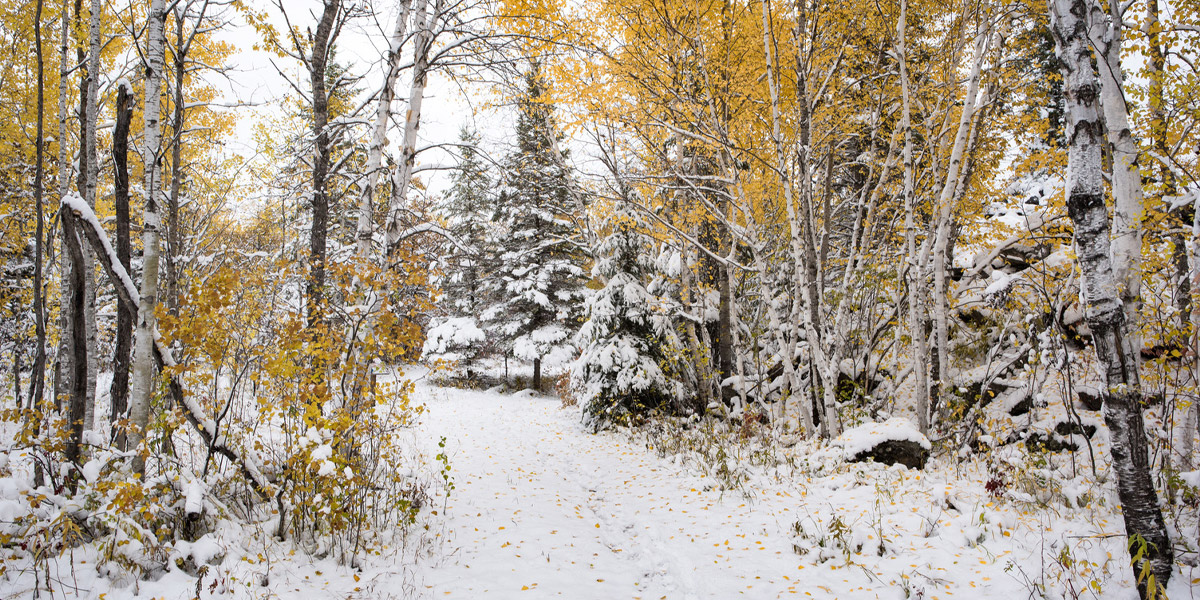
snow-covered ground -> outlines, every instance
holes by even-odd
[[[694,459],[646,447],[654,437],[612,432],[590,435],[581,427],[579,408],[563,409],[556,397],[439,388],[422,378],[414,399],[426,406],[417,427],[404,432],[436,467],[438,452],[448,456],[452,486],[447,497],[437,485],[429,487],[434,498],[405,541],[366,559],[360,571],[315,558],[273,540],[267,527],[226,522],[194,544],[176,544],[175,550],[213,561],[201,581],[174,568],[138,582],[98,576],[95,565],[104,563],[95,544],[86,544],[49,565],[57,598],[180,598],[260,598],[307,600],[342,598],[441,598],[702,599],[802,597],[825,598],[1001,598],[1136,598],[1126,561],[1122,524],[1111,484],[1097,486],[1044,474],[1014,446],[995,450],[998,461],[1013,461],[995,495],[984,486],[995,477],[982,458],[934,457],[924,471],[845,462],[844,448],[802,444],[778,450],[775,468],[735,465],[747,477],[739,488],[726,490],[694,468]],[[0,574],[0,599],[33,597],[32,568],[18,560]],[[1196,597],[1200,571],[1189,568],[1175,574],[1169,592],[1173,600]]]
[[[418,386],[418,393],[428,406],[419,431],[435,442],[445,435],[455,485],[436,526],[441,541],[417,569],[416,584],[423,593],[438,598],[770,598],[792,595],[823,598],[1037,598],[1031,591],[1040,587],[1048,598],[1137,598],[1123,556],[1122,524],[1111,500],[1076,509],[1057,504],[1038,509],[1035,499],[1019,492],[1001,501],[983,487],[990,476],[981,462],[932,461],[926,471],[839,462],[840,453],[819,449],[811,463],[823,468],[802,468],[782,477],[754,472],[742,491],[722,491],[669,456],[664,458],[621,433],[588,434],[580,427],[578,409],[563,409],[556,398]],[[1193,598],[1192,582],[1200,573],[1184,572],[1173,579],[1170,598]]]

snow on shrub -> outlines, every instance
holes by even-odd
[[[450,362],[462,362],[469,361],[477,357],[483,344],[486,340],[486,335],[479,327],[475,319],[471,317],[451,317],[434,320],[426,334],[426,339],[423,346],[423,359],[427,361],[443,360]]]

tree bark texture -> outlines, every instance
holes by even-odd
[[[155,312],[158,302],[161,226],[160,202],[162,198],[161,181],[161,97],[165,55],[165,0],[152,0],[150,7],[145,62],[145,88],[143,140],[144,187],[146,202],[143,214],[143,275],[136,322],[133,373],[131,384],[130,415],[133,427],[127,434],[129,447],[134,448],[143,440],[149,420],[150,403],[157,387],[155,377],[156,365],[154,360],[156,319]],[[139,459],[134,462],[137,472],[144,472],[144,465]]]
[[[314,327],[324,322],[324,290],[326,278],[326,248],[329,212],[328,181],[331,148],[328,127],[329,113],[328,92],[326,79],[330,44],[334,25],[341,8],[341,0],[327,0],[316,31],[312,39],[312,48],[309,65],[313,115],[312,131],[314,139],[314,152],[311,193],[312,225],[310,233],[309,266],[306,300],[309,326]]]
[[[1075,229],[1074,233],[1087,303],[1087,319],[1106,386],[1102,390],[1105,420],[1111,434],[1112,454],[1125,525],[1133,553],[1140,538],[1145,545],[1144,557],[1132,565],[1137,579],[1147,565],[1158,586],[1166,586],[1173,567],[1173,552],[1149,469],[1148,448],[1141,409],[1141,393],[1136,356],[1126,330],[1125,308],[1117,288],[1119,273],[1114,273],[1114,260],[1101,168],[1103,130],[1100,118],[1100,87],[1092,68],[1088,36],[1090,0],[1051,0],[1049,4],[1052,28],[1063,75],[1069,148],[1066,187],[1068,212]],[[1144,599],[1149,593],[1146,579],[1139,580],[1139,591]]]
[[[116,120],[113,134],[112,151],[114,166],[114,201],[116,248],[117,259],[127,272],[131,271],[130,215],[129,194],[128,141],[130,125],[133,115],[133,103],[129,87],[123,82],[118,86],[116,105]],[[132,338],[134,322],[134,310],[124,303],[118,303],[113,377],[110,389],[111,406],[110,415],[114,441],[118,447],[124,448],[125,434],[118,425],[119,420],[125,418],[128,405],[130,366],[132,351]]]

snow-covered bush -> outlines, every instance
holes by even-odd
[[[587,319],[576,338],[583,351],[572,367],[573,383],[585,408],[585,420],[591,429],[598,430],[613,422],[624,423],[630,415],[642,415],[655,410],[673,411],[684,393],[683,386],[671,373],[670,349],[677,343],[669,318],[658,310],[659,302],[646,289],[645,282],[654,268],[650,242],[641,231],[645,226],[631,205],[619,202],[605,224],[609,232],[598,244],[593,274],[605,282],[604,287],[592,296],[587,303]]]
[[[426,332],[426,338],[423,348],[422,360],[433,363],[444,362],[465,370],[469,373],[473,364],[483,351],[487,337],[473,317],[446,317],[432,320],[429,328]]]

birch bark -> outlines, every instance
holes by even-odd
[[[413,65],[413,73],[401,151],[401,161],[396,171],[386,227],[386,253],[390,254],[401,239],[404,231],[402,217],[414,168],[424,94],[430,68],[429,56],[433,41],[433,23],[440,18],[443,7],[443,0],[436,0],[432,19],[429,13],[428,0],[417,0],[413,26],[416,34]]]
[[[156,323],[155,311],[158,303],[158,281],[160,257],[160,239],[161,219],[159,203],[162,195],[160,162],[161,138],[161,90],[165,58],[165,0],[151,0],[147,29],[147,46],[145,56],[145,89],[143,137],[144,191],[146,195],[143,216],[143,277],[140,294],[135,334],[133,376],[131,382],[130,415],[133,427],[127,434],[129,448],[135,448],[143,441],[149,418],[150,405],[155,389],[154,334]],[[136,472],[144,473],[144,464],[140,454],[134,464]]]
[[[1113,269],[1117,259],[1110,236],[1101,165],[1102,129],[1100,117],[1102,89],[1093,73],[1089,43],[1090,0],[1049,0],[1052,30],[1063,76],[1069,147],[1066,186],[1068,212],[1075,228],[1075,237],[1087,307],[1087,319],[1105,385],[1102,391],[1105,420],[1111,435],[1111,449],[1127,536],[1133,546],[1145,544],[1145,555],[1132,565],[1135,580],[1147,565],[1154,577],[1153,585],[1165,587],[1173,569],[1173,551],[1149,470],[1148,449],[1141,409],[1141,391],[1135,349],[1127,335],[1126,308],[1118,294],[1129,290],[1116,287],[1118,276],[1128,276]],[[1150,581],[1139,581],[1139,591],[1144,599],[1150,594]],[[1132,258],[1126,254],[1121,260]]]
[[[1124,79],[1121,71],[1122,25],[1123,9],[1119,0],[1110,0],[1110,13],[1104,10],[1100,0],[1092,0],[1087,3],[1088,34],[1097,53],[1100,94],[1099,98],[1112,154],[1112,186],[1114,201],[1111,250],[1114,276],[1124,308],[1130,342],[1135,352],[1134,363],[1139,364],[1141,345],[1140,334],[1142,226],[1144,207],[1142,182],[1138,164],[1139,150],[1131,132],[1123,87]]]
[[[800,239],[800,230],[794,204],[794,193],[792,183],[788,173],[781,129],[781,117],[779,87],[775,73],[775,58],[772,51],[774,46],[770,0],[763,0],[764,49],[766,56],[767,78],[771,99],[772,135],[776,157],[776,174],[783,186],[786,211],[789,226],[791,258],[798,282],[801,268],[802,247]],[[794,346],[786,342],[781,321],[776,312],[773,301],[773,294],[763,296],[767,299],[768,315],[779,352],[789,390],[784,409],[785,416],[790,412],[789,403],[800,402],[799,427],[803,434],[810,435],[814,428],[811,404],[801,395],[799,388],[799,378],[794,365]],[[755,259],[759,268],[760,280],[766,288],[767,269],[760,253],[756,252]],[[799,304],[799,297],[792,301]]]
[[[90,0],[89,47],[87,72],[86,133],[84,148],[86,155],[86,180],[85,199],[91,207],[95,207],[98,175],[97,138],[98,98],[98,84],[100,68],[100,36],[99,25],[101,10],[100,0]],[[98,370],[98,329],[96,319],[96,282],[93,273],[93,255],[85,249],[83,256],[85,294],[84,307],[87,356],[87,386],[85,396],[84,431],[92,431],[95,421],[95,399]]]
[[[362,262],[371,259],[374,221],[373,196],[380,174],[387,130],[390,119],[395,92],[394,87],[401,71],[400,64],[402,45],[407,35],[407,29],[411,0],[404,0],[400,2],[399,11],[387,54],[385,79],[380,95],[372,137],[368,150],[366,169],[366,181],[359,199],[359,211],[357,225],[357,255]]]
[[[947,275],[946,268],[952,216],[962,168],[976,108],[983,62],[990,40],[990,26],[985,23],[976,35],[972,69],[946,172],[937,202],[938,216],[933,256],[934,269],[933,318],[935,326],[938,365],[936,387],[936,398],[941,397],[949,381],[952,385],[949,360]],[[929,406],[930,411],[936,410],[936,406]]]
[[[910,89],[907,65],[906,32],[907,0],[901,0],[900,13],[897,28],[897,48],[902,94],[902,108],[901,127],[904,133],[904,144],[902,152],[905,218],[906,276],[909,310],[909,328],[913,346],[912,367],[916,378],[915,389],[918,428],[925,435],[929,434],[929,416],[928,350],[923,325],[923,286],[920,281],[921,273],[916,245],[913,150]]]

